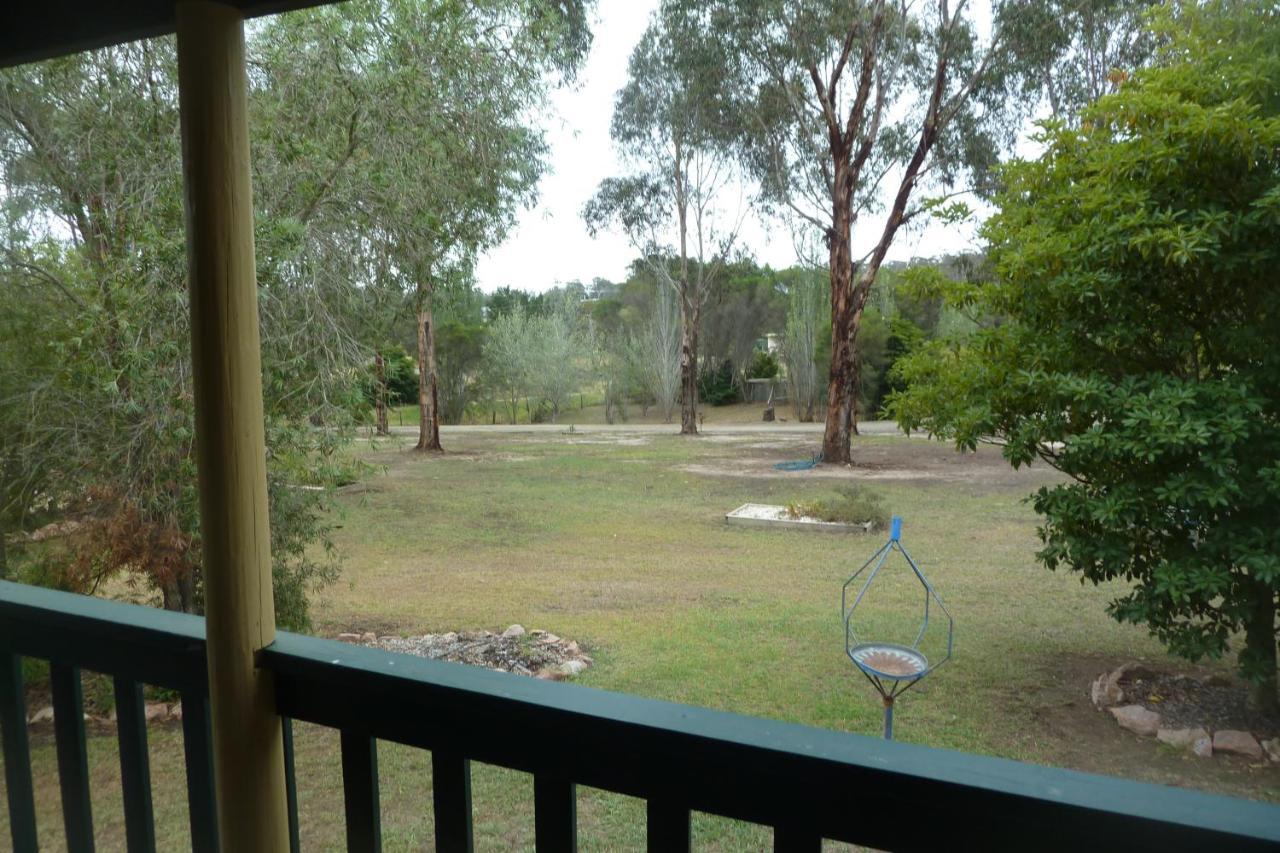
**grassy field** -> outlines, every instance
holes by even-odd
[[[871,485],[905,521],[904,541],[944,598],[956,621],[956,658],[901,699],[894,734],[901,740],[1272,800],[1280,799],[1280,772],[1232,758],[1194,759],[1123,732],[1088,703],[1088,683],[1102,670],[1133,658],[1191,671],[1165,655],[1141,628],[1117,625],[1103,609],[1114,590],[1082,586],[1073,576],[1049,573],[1035,563],[1035,517],[1023,498],[1055,475],[1043,469],[1012,473],[993,450],[963,456],[924,440],[893,437],[859,439],[856,468],[782,473],[771,464],[811,454],[816,437],[754,434],[685,439],[644,434],[445,433],[446,454],[424,458],[392,442],[360,450],[379,472],[345,494],[338,543],[346,558],[342,579],[315,597],[316,632],[327,636],[351,630],[409,634],[525,625],[579,641],[597,661],[578,681],[597,687],[870,735],[880,732],[880,702],[844,656],[838,615],[841,584],[883,539],[727,527],[723,513],[747,501],[777,503],[828,496],[844,481]],[[337,733],[299,726],[297,740],[304,849],[340,849],[344,841]],[[430,755],[384,743],[380,748],[384,838],[388,851],[431,846]],[[474,768],[477,849],[532,848],[532,779],[496,767]],[[580,794],[580,839],[587,850],[643,849],[643,803],[585,789]],[[179,729],[174,725],[152,729],[152,760],[163,849],[184,847],[186,823]],[[100,849],[120,849],[123,841],[114,740],[105,728],[90,737]],[[45,847],[60,847],[56,765],[50,730],[34,729],[33,746]],[[768,830],[697,815],[694,840],[700,849],[756,850],[770,845]],[[889,623],[902,601],[894,590],[870,602],[871,616]]]

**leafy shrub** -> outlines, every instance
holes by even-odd
[[[792,502],[787,505],[787,514],[794,518],[807,517],[824,521],[855,525],[869,523],[872,530],[884,529],[888,524],[889,515],[879,494],[859,485],[847,485],[839,488],[834,498]]]
[[[780,372],[780,368],[778,360],[773,354],[761,351],[755,351],[746,375],[750,379],[767,379],[776,378]]]
[[[715,367],[700,372],[698,378],[698,391],[700,401],[710,406],[720,406],[738,402],[740,398],[739,390],[735,381],[733,365],[729,360],[722,360]]]

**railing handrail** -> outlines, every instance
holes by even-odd
[[[1089,845],[1133,849],[1268,849],[1280,844],[1280,806],[827,730],[513,675],[283,632],[261,656],[261,665],[274,672],[280,713],[289,717],[626,794],[768,825],[794,827],[822,837],[893,849],[936,846],[941,839],[966,847],[1080,848]],[[175,660],[191,663],[202,656],[203,619],[0,581],[0,646],[42,657],[80,652],[72,663],[88,668],[126,666],[151,684],[172,673]],[[144,647],[160,664],[124,660]],[[161,646],[180,646],[180,653],[164,653]]]
[[[207,693],[204,621],[203,617],[0,580],[0,647],[20,655],[69,664],[162,687]]]

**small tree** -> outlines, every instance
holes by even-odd
[[[619,223],[659,281],[674,290],[679,300],[681,339],[681,434],[697,435],[699,340],[702,312],[732,248],[742,219],[740,213],[727,214],[720,208],[733,187],[736,174],[728,144],[734,133],[730,111],[721,110],[714,102],[712,88],[721,61],[712,58],[720,41],[698,9],[666,3],[655,13],[630,59],[628,83],[617,95],[610,134],[633,169],[625,176],[605,179],[582,213],[592,232]]]
[[[827,314],[826,284],[818,271],[811,274],[801,270],[801,275],[791,282],[788,288],[787,322],[782,352],[793,410],[798,421],[813,422],[822,391],[825,385],[818,354],[821,333],[828,322]]]
[[[1033,505],[1044,518],[1040,559],[1050,568],[1066,567],[1094,583],[1122,579],[1128,586],[1108,607],[1115,619],[1144,624],[1173,651],[1191,659],[1224,654],[1237,632],[1245,634],[1239,668],[1254,682],[1254,703],[1276,709],[1277,593],[1280,589],[1280,309],[1280,102],[1280,15],[1273,3],[1181,4],[1158,13],[1156,34],[1166,45],[1158,65],[1085,111],[1077,128],[1053,122],[1043,132],[1044,156],[1008,168],[1000,212],[986,227],[997,281],[983,287],[951,287],[951,298],[1003,320],[973,333],[965,346],[935,343],[904,358],[899,369],[909,388],[890,397],[890,409],[902,425],[953,438],[961,448],[996,440],[1015,467],[1040,459],[1071,476],[1069,481],[1038,490]]]
[[[523,361],[527,387],[532,394],[551,408],[551,421],[555,423],[571,394],[579,388],[585,372],[584,368],[591,348],[581,328],[579,303],[572,295],[567,294],[554,301],[551,311],[544,315],[527,318],[525,334],[521,338],[524,344]]]
[[[489,325],[488,335],[483,346],[484,368],[489,386],[503,399],[512,424],[517,423],[520,399],[528,397],[528,353],[529,319],[524,307],[517,303],[510,306]]]
[[[628,350],[632,364],[640,383],[662,412],[665,424],[671,422],[675,405],[679,397],[681,380],[681,337],[679,312],[672,290],[659,282],[655,291],[653,307],[648,317],[636,332],[629,333]]]

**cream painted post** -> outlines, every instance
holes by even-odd
[[[218,824],[223,851],[287,851],[287,820],[281,721],[275,710],[270,674],[255,667],[255,653],[275,639],[269,536],[259,334],[246,106],[247,86],[242,13],[228,5],[187,0],[176,7],[180,105],[190,287],[197,451]]]

